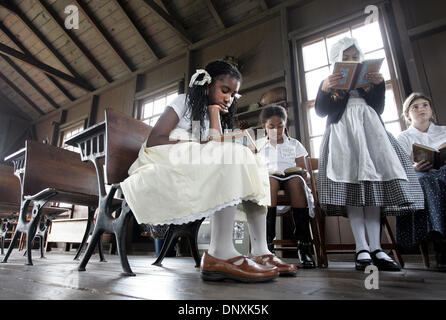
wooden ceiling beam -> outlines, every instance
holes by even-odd
[[[0,20],[0,29],[8,36],[11,41],[13,41],[16,46],[22,50],[22,52],[30,56],[32,56],[32,54],[22,43]],[[71,94],[58,80],[51,76],[47,74],[45,74],[45,75],[70,101],[74,101],[75,99]]]
[[[18,73],[43,97],[56,109],[60,108],[60,107],[43,89],[29,76],[9,57],[5,55],[1,54],[0,55],[17,73]]]
[[[45,115],[45,114],[34,102],[30,100],[26,94],[22,91],[11,81],[1,72],[0,73],[0,79],[1,79],[14,91],[20,96],[37,112],[41,115]]]
[[[152,11],[154,13],[165,23],[185,42],[189,45],[192,44],[192,41],[184,28],[178,20],[176,19],[171,15],[170,15],[153,0],[143,0],[144,2]]]
[[[226,27],[221,18],[213,2],[213,0],[205,0],[209,10],[211,13],[214,19],[217,23],[221,29],[225,29]]]
[[[56,69],[46,64],[41,62],[33,57],[22,53],[12,48],[0,43],[0,52],[1,52],[9,56],[20,60],[25,63],[46,73],[57,77],[73,84],[88,91],[94,91],[94,89],[87,84],[82,81]]]
[[[132,72],[136,70],[130,60],[119,47],[108,33],[97,20],[94,15],[88,7],[88,6],[83,3],[82,0],[73,0],[74,4],[77,5],[79,9],[104,41],[109,47],[114,54],[124,66],[128,72]]]
[[[0,6],[1,6],[7,9],[17,16],[27,27],[45,46],[53,55],[72,75],[74,77],[80,80],[85,83],[88,87],[92,87],[90,83],[81,77],[76,71],[57,50],[53,46],[47,39],[33,24],[21,10],[14,4],[10,1],[1,1]]]
[[[121,12],[129,23],[132,28],[136,33],[139,37],[146,48],[151,54],[152,55],[158,60],[162,57],[160,55],[155,52],[155,45],[151,43],[150,42],[142,33],[140,30],[140,28],[136,26],[136,24],[132,18],[131,12],[127,9],[126,10],[125,4],[123,0],[114,0],[114,1]]]
[[[110,83],[114,80],[112,78],[90,52],[79,40],[74,34],[73,32],[65,28],[64,22],[59,16],[55,10],[43,0],[37,0],[41,7],[49,17],[55,21],[64,34],[68,37],[78,50],[82,52],[82,53],[86,58],[90,64],[103,79],[109,83]]]

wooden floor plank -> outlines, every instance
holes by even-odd
[[[275,300],[359,299],[384,300],[401,299],[443,299],[446,286],[446,274],[430,270],[425,270],[421,261],[414,263],[407,262],[407,268],[398,273],[380,272],[379,290],[367,290],[363,284],[367,274],[353,270],[353,261],[331,261],[328,269],[299,270],[296,278],[279,278],[271,282],[259,284],[246,284],[231,282],[205,282],[201,280],[199,270],[194,267],[193,259],[188,257],[165,258],[162,268],[150,264],[155,261],[154,255],[129,255],[129,262],[137,277],[121,276],[121,268],[118,255],[106,255],[107,262],[99,262],[97,254],[92,256],[85,272],[77,271],[78,261],[73,261],[74,252],[47,252],[47,259],[40,259],[37,250],[34,254],[34,266],[26,266],[24,254],[15,250],[6,264],[0,264],[0,299],[31,300],[135,300],[143,299],[156,300],[240,300],[262,299]],[[295,262],[294,258],[286,261]]]

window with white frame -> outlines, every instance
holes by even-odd
[[[65,141],[67,140],[76,134],[84,130],[85,119],[67,127],[63,129],[60,134],[60,147],[64,148],[64,149],[79,153],[80,152],[78,147],[74,147],[66,144]]]
[[[353,37],[357,39],[366,59],[384,58],[385,59],[380,71],[383,75],[386,85],[386,91],[385,108],[382,117],[387,130],[396,136],[402,131],[401,123],[399,115],[401,112],[401,106],[397,105],[394,92],[395,88],[392,87],[392,80],[385,48],[379,22],[375,22],[367,25],[361,24],[352,24],[336,30],[332,30],[309,41],[303,42],[297,47],[299,51],[299,68],[302,73],[301,78],[302,100],[305,107],[308,124],[308,130],[311,154],[314,157],[318,157],[321,144],[326,124],[326,118],[321,118],[316,115],[314,104],[320,84],[325,79],[332,73],[333,67],[328,58],[332,46],[339,40],[344,37]]]
[[[154,126],[165,109],[172,100],[178,96],[178,90],[177,88],[171,89],[151,96],[143,100],[141,104],[141,120],[150,126]]]

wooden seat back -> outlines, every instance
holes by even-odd
[[[128,177],[128,170],[138,156],[139,151],[143,143],[149,137],[152,127],[139,120],[137,120],[112,109],[105,109],[106,133],[106,153],[105,160],[106,180],[108,184],[120,183]]]
[[[20,208],[21,198],[20,180],[14,174],[14,170],[12,166],[0,165],[0,211],[15,211]]]
[[[24,196],[34,195],[44,190],[49,188],[62,191],[63,197],[55,198],[52,200],[83,205],[98,205],[92,202],[92,196],[97,199],[98,195],[98,185],[95,168],[93,164],[88,162],[82,162],[78,153],[67,150],[50,145],[27,140],[26,143],[26,153],[23,184]],[[73,199],[69,198],[72,193]]]

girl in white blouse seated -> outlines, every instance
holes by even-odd
[[[413,217],[399,217],[397,220],[398,242],[405,247],[411,247],[417,245],[431,237],[434,241],[434,246],[436,253],[437,267],[441,269],[446,269],[446,246],[444,242],[446,218],[446,165],[442,165],[439,170],[433,169],[433,164],[424,160],[414,164],[414,168],[418,175],[425,197],[425,208],[424,212]],[[398,140],[401,145],[413,161],[413,144],[415,143],[438,149],[437,148],[446,141],[446,126],[440,126],[435,124],[431,100],[421,93],[412,93],[406,100],[403,107],[403,115],[407,123],[410,124],[409,128],[400,134]]]
[[[311,192],[302,176],[298,174],[287,175],[287,178],[279,178],[270,174],[271,206],[268,207],[267,220],[267,241],[270,251],[274,250],[273,241],[275,237],[275,227],[277,208],[277,195],[279,190],[283,189],[289,197],[291,202],[292,218],[294,225],[294,235],[297,245],[298,265],[303,268],[314,268],[315,264],[311,252],[311,239],[309,227],[309,220],[310,216],[314,216],[313,209],[313,200]],[[305,158],[308,154],[304,146],[297,140],[288,136],[285,129],[287,118],[286,109],[279,105],[271,105],[264,108],[260,115],[260,119],[267,136],[258,142],[260,153],[264,158],[270,172],[275,171],[284,171],[285,169],[298,166],[299,167],[305,168]],[[305,179],[308,179],[308,173],[305,173]]]
[[[235,143],[222,143],[210,138],[219,138],[225,129],[232,129],[238,93],[243,78],[235,66],[225,61],[217,60],[209,63],[204,69],[199,69],[191,78],[187,94],[180,95],[170,103],[152,130],[147,142],[142,145],[137,159],[129,169],[129,177],[121,183],[123,193],[138,223],[156,226],[168,224],[185,224],[211,216],[211,236],[209,250],[203,254],[200,267],[202,279],[208,281],[224,280],[228,279],[244,282],[258,282],[269,281],[283,274],[296,275],[296,267],[283,262],[268,250],[266,240],[266,206],[270,204],[268,172],[261,158],[253,154],[248,147]],[[237,204],[242,204],[247,217],[251,246],[250,258],[239,254],[233,243],[234,220]],[[234,155],[228,161],[227,154]]]

